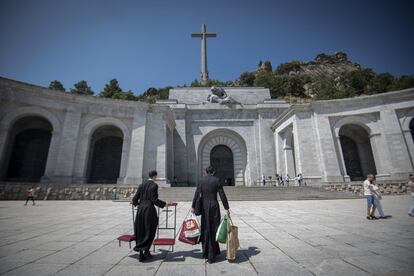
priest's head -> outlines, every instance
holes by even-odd
[[[214,175],[215,171],[213,167],[211,166],[210,166],[206,168],[206,173],[209,175]]]
[[[149,172],[149,178],[153,180],[156,180],[157,176],[157,171],[153,170]]]

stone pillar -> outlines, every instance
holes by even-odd
[[[0,165],[1,163],[0,170],[0,179],[4,178],[6,173],[6,167],[8,166],[6,158],[6,149],[8,148],[6,145],[7,142],[8,144],[7,138],[9,134],[9,130],[10,131],[6,125],[2,124],[0,124]]]
[[[328,117],[319,116],[314,119],[316,135],[316,139],[318,146],[318,150],[320,154],[320,159],[322,178],[322,182],[341,182],[345,179],[341,173],[341,170],[339,162],[339,148],[335,144],[335,138],[332,133],[330,123]]]
[[[336,136],[336,140],[338,147],[338,154],[340,159],[339,163],[340,162],[343,173],[344,179],[345,182],[349,182],[351,181],[350,177],[347,173],[346,167],[345,165],[345,161],[343,155],[343,151],[342,146],[340,140],[340,135]]]
[[[408,149],[404,140],[404,137],[400,127],[399,121],[395,110],[383,109],[380,113],[381,122],[383,134],[385,140],[386,146],[389,150],[389,154],[387,158],[391,160],[392,169],[391,173],[393,179],[406,179],[408,173],[412,171],[413,169],[408,151]],[[383,152],[380,148],[380,154]]]
[[[411,134],[411,130],[409,129],[403,129],[403,132],[408,150],[410,158],[412,169],[410,170],[414,171],[414,142]]]
[[[167,145],[166,147],[167,139],[166,127],[167,128],[165,121],[163,121],[161,126],[158,129],[156,137],[160,138],[158,144],[157,142],[156,151],[156,170],[158,174],[157,181],[158,184],[164,186],[168,183],[167,174],[166,176],[167,168]]]
[[[270,176],[275,180],[276,170],[276,164],[275,145],[273,142],[273,133],[271,130],[272,121],[275,116],[274,113],[259,112],[259,128],[258,135],[260,154],[260,170],[261,168],[260,176],[264,174],[266,177]]]
[[[56,182],[72,183],[73,171],[74,166],[76,149],[78,141],[79,136],[79,132],[81,117],[81,112],[67,111],[64,118],[63,127],[61,133],[60,145],[57,152],[56,164],[53,175],[49,177],[51,181]]]
[[[82,133],[81,133],[78,139],[78,147],[76,153],[73,178],[74,182],[79,184],[87,182],[87,178],[86,174],[87,168],[87,163],[89,156],[89,143],[90,138],[88,134]]]
[[[295,166],[294,151],[292,147],[290,146],[286,146],[282,149],[284,150],[285,162],[286,171],[285,174],[289,174],[289,175],[292,179],[296,174]]]
[[[143,113],[136,113],[134,117],[132,133],[131,137],[129,155],[128,162],[126,170],[126,174],[124,178],[124,184],[128,184],[135,185],[140,184],[145,177],[147,176],[143,175],[144,157],[144,152],[146,141],[146,113],[142,112]]]
[[[53,130],[50,144],[48,154],[45,171],[44,175],[41,178],[41,182],[49,182],[53,181],[53,177],[56,163],[56,160],[58,155],[61,136],[61,132],[54,130]]]
[[[308,184],[314,182],[321,182],[321,170],[317,145],[316,135],[313,122],[312,113],[308,111],[304,111],[299,114],[295,115],[295,119],[293,124],[294,146],[296,162],[296,175],[301,173],[304,179]]]
[[[372,133],[374,134],[370,134],[370,141],[375,164],[377,172],[377,178],[380,179],[387,179],[391,177],[391,173],[392,167],[393,166],[390,161],[390,154],[388,150],[388,148],[383,137],[384,136],[379,133]]]

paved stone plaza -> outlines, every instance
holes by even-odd
[[[383,203],[385,212],[394,216],[387,220],[369,221],[364,218],[365,203],[363,199],[260,202],[230,202],[234,222],[239,228],[240,247],[236,263],[227,263],[224,252],[216,263],[207,265],[201,257],[200,246],[192,246],[177,242],[174,252],[168,252],[169,248],[157,248],[153,262],[139,263],[136,254],[125,243],[120,248],[115,238],[122,234],[132,232],[131,209],[127,202],[95,201],[38,201],[36,205],[23,206],[23,201],[0,201],[0,273],[7,275],[205,275],[328,275],[413,275],[414,218],[408,216],[407,211],[411,201],[411,196],[385,196]],[[182,221],[189,209],[189,202],[178,204],[178,223]]]

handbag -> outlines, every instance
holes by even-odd
[[[227,237],[227,215],[224,215],[218,228],[216,234],[216,241],[220,243],[226,243]]]
[[[238,229],[238,227],[234,225],[230,216],[228,216],[227,224],[227,248],[226,259],[229,261],[234,261],[236,258],[237,249],[239,248]]]
[[[199,188],[199,193],[196,200],[195,205],[195,209],[194,213],[196,216],[200,216],[202,214],[203,204],[202,194],[201,189],[201,185],[199,184],[198,190]]]

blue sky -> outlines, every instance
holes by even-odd
[[[97,94],[111,78],[117,78],[123,90],[131,90],[138,94],[150,87],[174,86],[189,83],[199,77],[200,59],[200,40],[189,37],[192,32],[199,32],[202,23],[207,24],[207,31],[217,32],[219,37],[208,40],[208,60],[210,79],[231,80],[237,78],[241,72],[255,70],[259,60],[270,60],[275,68],[277,64],[293,60],[312,60],[319,52],[332,53],[336,51],[346,51],[350,60],[372,68],[377,72],[389,72],[395,75],[414,74],[414,1],[353,1],[303,0],[277,1],[253,0],[247,1],[151,0],[145,1],[99,0],[0,0],[0,76],[48,87],[49,82],[56,79],[61,81],[68,90],[75,82],[85,79]]]

